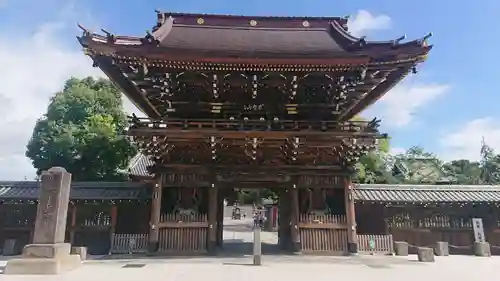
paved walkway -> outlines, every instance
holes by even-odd
[[[151,280],[174,281],[194,280],[243,281],[259,281],[263,280],[276,281],[304,281],[312,278],[316,281],[329,281],[341,278],[349,278],[353,280],[387,281],[440,280],[466,281],[475,280],[493,280],[498,274],[498,264],[500,264],[500,257],[484,258],[465,256],[437,257],[436,263],[417,263],[415,255],[405,258],[380,256],[332,257],[287,256],[265,256],[261,267],[250,266],[251,257],[233,258],[204,258],[182,259],[131,259],[88,261],[79,269],[57,276],[22,276],[0,275],[0,280],[10,281],[15,280],[86,281],[115,280],[124,281]]]
[[[103,259],[86,261],[83,266],[76,270],[57,276],[26,276],[0,275],[0,281],[24,280],[71,281],[99,281],[104,280],[131,281],[144,280],[179,281],[215,280],[220,281],[284,281],[306,281],[312,279],[316,281],[327,281],[347,279],[353,280],[388,281],[396,281],[451,280],[455,281],[492,280],[498,275],[498,266],[500,262],[500,257],[485,258],[465,256],[436,257],[436,263],[418,263],[415,256],[403,257],[381,256],[330,257],[280,255],[263,255],[263,265],[258,267],[251,265],[252,257],[240,253],[251,253],[251,244],[253,240],[251,219],[239,220],[225,219],[224,243],[229,250],[238,251],[240,255],[215,257],[179,258],[147,258],[127,257],[119,259]],[[262,232],[263,243],[274,244],[278,243],[276,233]],[[0,272],[5,265],[6,261],[0,261]]]

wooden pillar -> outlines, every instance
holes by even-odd
[[[222,247],[223,245],[223,230],[224,210],[224,193],[219,188],[218,192],[217,201],[217,246]]]
[[[161,175],[153,187],[151,206],[150,225],[149,241],[148,250],[150,252],[157,252],[159,248],[159,227],[161,211],[162,188],[163,182],[163,175]]]
[[[76,227],[77,209],[77,207],[76,203],[72,205],[71,212],[71,220],[69,230],[69,236],[70,244],[72,245],[74,244]]]
[[[292,188],[289,192],[290,192],[290,226],[292,250],[294,252],[300,252],[301,247],[300,245],[299,228],[298,224],[299,220],[299,202],[298,189],[295,183]]]
[[[207,245],[209,254],[210,253],[215,255],[217,243],[217,214],[218,206],[217,201],[218,189],[213,183],[208,191],[208,241]]]
[[[346,216],[348,228],[347,230],[348,234],[348,252],[353,254],[358,252],[357,234],[356,230],[355,207],[353,195],[353,186],[350,177],[346,177],[344,180],[345,200]]]

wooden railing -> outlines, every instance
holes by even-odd
[[[393,240],[392,235],[357,235],[358,244],[358,248],[359,252],[364,253],[370,253],[389,254],[393,253]]]
[[[389,228],[404,229],[433,229],[437,228],[456,229],[472,229],[472,222],[470,218],[464,217],[452,217],[445,215],[436,215],[423,218],[416,218],[412,217],[409,213],[403,213],[390,217],[387,221]]]
[[[299,216],[299,229],[301,246],[301,250],[306,253],[328,252],[329,253],[344,253],[347,249],[347,223],[345,215],[319,215],[303,214]]]
[[[206,240],[207,241],[208,222],[206,214],[193,214],[189,215],[179,214],[163,214],[160,216],[159,231],[159,250],[163,252],[184,253],[195,253],[206,252],[207,248]]]
[[[113,234],[112,237],[110,253],[113,254],[126,254],[145,253],[147,252],[148,240],[148,234]]]
[[[201,130],[199,129],[236,130],[248,130],[267,131],[271,130],[275,131],[292,130],[321,130],[328,131],[355,132],[378,133],[376,129],[372,123],[365,121],[350,121],[346,122],[330,121],[304,121],[282,120],[262,120],[258,119],[252,120],[236,119],[232,120],[226,119],[215,119],[211,120],[201,119],[169,119],[161,121],[157,121],[147,118],[134,118],[130,117],[131,126],[130,130],[143,129],[180,129],[185,130],[192,129]]]

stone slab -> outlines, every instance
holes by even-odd
[[[422,247],[418,247],[417,251],[418,261],[421,262],[435,262],[434,251],[434,249],[432,248]]]
[[[69,271],[78,268],[81,264],[80,255],[68,255],[65,257],[57,258],[26,258],[9,260],[6,265],[4,272],[5,275],[54,275]]]

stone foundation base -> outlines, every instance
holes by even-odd
[[[4,274],[21,274],[25,275],[29,274],[46,275],[58,274],[64,272],[74,269],[81,265],[81,260],[79,255],[70,255],[70,245],[66,243],[60,243],[58,244],[33,244],[25,246],[21,259],[14,259],[8,261],[4,270]]]
[[[4,270],[4,274],[19,275],[53,275],[58,274],[75,269],[81,265],[81,261],[79,255],[69,255],[64,258],[51,259],[39,258],[21,259],[17,259],[9,260]]]

